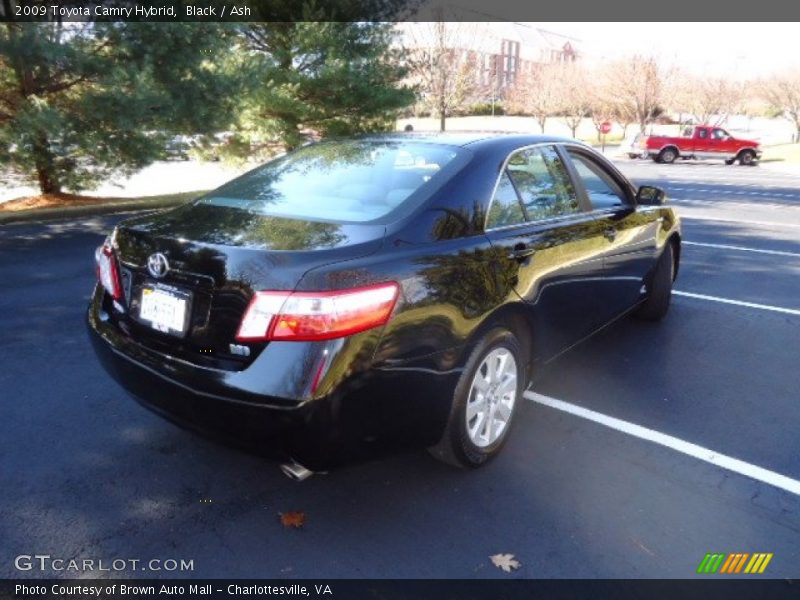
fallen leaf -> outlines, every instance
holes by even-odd
[[[520,568],[521,564],[519,561],[515,560],[513,554],[497,554],[489,557],[494,565],[507,573]]]
[[[305,519],[305,515],[303,512],[299,512],[291,511],[292,512],[279,513],[280,520],[282,525],[287,528],[293,527],[296,528],[300,528],[304,525]]]

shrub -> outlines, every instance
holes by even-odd
[[[483,116],[492,115],[492,103],[487,102],[472,104],[466,111],[467,114],[475,116]],[[494,105],[494,115],[504,115],[505,111],[502,104],[496,102]]]

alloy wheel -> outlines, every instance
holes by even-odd
[[[467,432],[471,441],[477,446],[483,448],[490,446],[502,437],[507,428],[516,402],[518,369],[514,356],[508,349],[500,347],[493,350],[484,358],[474,376],[467,400],[465,415]]]

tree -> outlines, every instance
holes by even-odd
[[[634,116],[635,120],[639,125],[640,131],[644,132],[646,125],[659,114],[661,105],[663,101],[664,89],[669,73],[658,62],[655,58],[636,55],[626,59],[616,61],[610,64],[607,72],[610,84],[616,91],[618,116],[627,115]]]
[[[513,112],[532,115],[536,120],[543,134],[544,133],[547,119],[558,111],[560,102],[558,77],[559,73],[558,69],[551,65],[537,65],[530,71],[520,75],[512,88],[508,92],[506,103]]]
[[[248,66],[249,79],[252,83],[247,96],[240,125],[272,138],[277,137],[289,150],[301,144],[312,131],[322,135],[350,133],[385,128],[392,124],[396,111],[411,104],[414,99],[413,91],[400,83],[405,75],[398,51],[392,48],[393,28],[391,24],[368,22],[253,22],[241,24],[240,33],[250,58]]]
[[[764,98],[776,111],[780,111],[783,117],[793,123],[795,130],[795,142],[800,144],[800,70],[795,69],[774,76],[760,83],[761,90]]]
[[[476,30],[473,24],[439,20],[432,22],[408,23],[405,28],[406,36],[405,44],[406,60],[409,66],[411,79],[415,83],[425,105],[439,116],[441,132],[445,130],[447,117],[463,106],[476,89],[476,67],[470,54],[466,49],[473,47]]]
[[[701,77],[683,73],[674,78],[674,83],[671,87],[670,99],[671,107],[681,113],[690,115],[696,123],[703,123],[716,126],[722,125],[731,113],[736,112],[740,105],[744,90],[742,84],[727,78]]]
[[[574,63],[566,63],[559,66],[557,71],[559,100],[560,110],[564,116],[565,122],[570,129],[572,137],[576,137],[577,129],[583,120],[590,111],[592,102],[592,97],[589,88],[589,76],[583,67]]]
[[[617,119],[619,114],[617,106],[616,95],[615,90],[609,86],[608,80],[604,72],[602,70],[591,73],[591,77],[587,77],[587,87],[590,117],[597,134],[597,140],[600,141],[602,133],[602,124],[606,122],[610,122]]]
[[[60,193],[64,188],[79,191],[115,173],[129,173],[159,158],[168,135],[209,131],[224,122],[225,107],[232,91],[227,78],[219,71],[217,57],[225,55],[225,26],[191,27],[184,24],[161,24],[158,28],[136,23],[29,23],[7,22],[0,27],[0,160],[38,183],[42,193]]]

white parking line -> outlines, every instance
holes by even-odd
[[[800,310],[761,304],[741,301],[737,300],[695,293],[673,290],[672,293],[679,296],[721,303],[734,305],[768,311],[800,316]]]
[[[800,481],[778,473],[672,436],[557,399],[527,390],[522,396],[535,402],[594,422],[638,438],[655,443],[722,468],[762,482],[800,496]]]
[[[773,250],[759,249],[740,246],[720,244],[703,243],[687,241],[681,241],[682,245],[706,247],[719,249],[750,252],[764,254],[781,256],[800,257],[800,253]]]
[[[800,223],[792,223],[769,221],[752,220],[750,219],[744,220],[740,218],[729,218],[713,216],[706,216],[688,215],[682,212],[680,216],[682,220],[693,220],[712,221],[736,223],[742,225],[752,225],[774,227],[785,227],[800,228]]]

